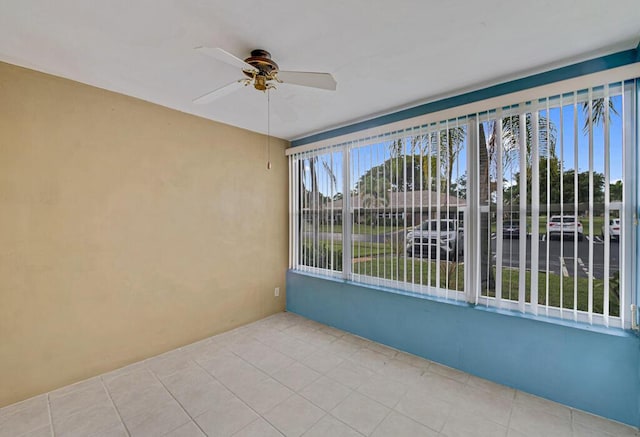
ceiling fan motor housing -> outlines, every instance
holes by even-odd
[[[278,65],[272,60],[269,52],[261,49],[256,49],[251,52],[251,56],[243,60],[257,69],[258,73],[243,71],[245,75],[255,80],[254,84],[255,88],[264,91],[267,87],[267,81],[275,79],[275,75],[278,71]]]

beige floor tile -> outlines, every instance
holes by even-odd
[[[519,391],[516,391],[515,399],[515,403],[522,406],[528,410],[535,410],[547,413],[570,420],[571,418],[571,409],[564,405],[539,397]]]
[[[267,346],[274,348],[274,345],[278,345],[292,338],[279,330],[259,329],[252,333],[252,337]]]
[[[241,360],[236,362],[234,367],[227,368],[219,370],[214,375],[218,380],[234,392],[239,392],[245,389],[250,388],[258,384],[262,381],[268,378],[268,375],[244,361]]]
[[[47,395],[41,395],[0,409],[0,437],[12,437],[39,429],[50,424],[49,411],[47,403]]]
[[[325,350],[319,350],[300,360],[302,363],[322,374],[326,374],[327,373],[338,366],[345,361],[344,359],[336,355]]]
[[[73,392],[77,392],[86,389],[94,389],[97,387],[102,387],[103,383],[100,377],[96,377],[88,379],[76,383],[65,386],[50,392],[49,395],[49,399],[52,400]]]
[[[155,436],[162,435],[178,428],[191,420],[175,400],[172,399],[164,404],[149,408],[136,416],[129,418],[123,417],[126,426],[132,437],[143,436]]]
[[[171,391],[170,389],[185,386],[195,386],[207,383],[215,380],[215,378],[200,366],[196,365],[197,366],[178,371],[166,377],[162,378],[162,383]]]
[[[20,435],[20,437],[52,437],[53,435],[53,431],[51,426],[47,424],[47,426],[42,427],[32,431],[28,432],[25,434]],[[1,431],[0,434],[1,436]]]
[[[268,421],[287,437],[296,437],[300,436],[315,424],[319,419],[325,415],[325,412],[307,400],[300,396],[295,394],[263,415],[267,421]]]
[[[230,436],[237,432],[258,418],[258,416],[254,411],[241,401],[237,399],[233,399],[223,406],[211,409],[201,415],[196,417],[195,420],[200,427],[209,437],[226,436]]]
[[[153,385],[146,387],[136,387],[130,391],[120,392],[116,395],[112,394],[112,398],[118,412],[123,419],[129,419],[142,414],[147,411],[173,401],[173,399],[169,392],[160,385]]]
[[[379,372],[386,364],[386,363],[392,359],[383,354],[372,350],[367,348],[363,348],[357,352],[352,356],[348,359],[357,363],[362,366],[374,371]]]
[[[267,374],[271,375],[291,365],[294,361],[292,358],[271,348],[267,348],[267,350],[260,354],[247,360],[253,365]]]
[[[56,437],[84,437],[111,430],[116,428],[121,424],[121,420],[112,405],[100,405],[72,415],[64,417],[58,419],[54,418],[53,426]]]
[[[224,352],[229,352],[224,346],[213,342],[208,339],[206,341],[202,341],[195,344],[184,347],[183,350],[193,361],[198,362],[205,361],[213,358],[219,355]]]
[[[299,391],[321,377],[320,373],[310,368],[299,362],[295,362],[287,367],[273,374],[274,378],[295,392]]]
[[[334,379],[352,389],[356,389],[368,381],[375,373],[373,370],[366,368],[355,362],[350,360],[346,360],[335,368],[327,373],[328,376]]]
[[[511,428],[509,428],[507,433],[507,437],[527,437],[526,435],[522,433]],[[602,437],[601,435],[600,437]]]
[[[208,359],[196,361],[201,367],[216,377],[223,374],[238,368],[247,368],[256,369],[243,359],[234,353],[225,349],[218,354]]]
[[[289,335],[298,338],[302,338],[306,335],[318,329],[307,323],[300,323],[291,326],[282,331]]]
[[[342,339],[353,344],[358,346],[362,348],[367,347],[370,342],[371,344],[371,341],[362,337],[357,336],[353,334],[348,333],[342,337]]]
[[[539,410],[531,409],[527,409],[521,405],[515,405],[512,411],[509,427],[530,437],[545,437],[552,436],[559,437],[572,436],[572,429],[570,419],[564,418]]]
[[[129,437],[129,435],[125,428],[123,424],[121,424],[114,427],[99,432],[90,436],[91,437]]]
[[[253,338],[248,341],[237,343],[228,344],[227,348],[234,353],[245,360],[251,363],[255,360],[259,359],[263,355],[267,353],[272,349],[268,346],[261,342]]]
[[[505,437],[507,433],[507,427],[496,423],[487,419],[481,415],[468,410],[458,408],[454,408],[452,414],[447,420],[441,432],[442,435],[448,437]]]
[[[394,358],[386,362],[384,366],[379,371],[382,375],[406,384],[412,384],[422,376],[424,372],[424,369],[416,367],[403,361],[398,360]]]
[[[235,398],[234,394],[217,381],[200,369],[203,374],[196,373],[196,370],[183,372],[177,372],[165,380],[165,384],[171,393],[191,417],[197,416],[209,409],[227,403],[230,399]],[[186,373],[186,375],[181,375],[181,373]]]
[[[514,403],[513,399],[496,394],[490,393],[480,388],[468,386],[464,389],[463,399],[455,404],[458,409],[462,408],[476,415],[479,415],[491,421],[495,422],[504,426],[508,425]]]
[[[155,373],[155,375],[161,379],[178,371],[196,366],[192,360],[190,355],[179,349],[167,353],[147,360],[147,365],[150,370]]]
[[[116,397],[123,393],[134,391],[138,389],[144,389],[153,386],[160,386],[160,384],[147,368],[134,368],[132,371],[123,373],[108,374],[104,376],[103,380],[110,394]]]
[[[346,340],[342,337],[331,343],[323,346],[322,349],[335,355],[345,359],[351,357],[363,348],[363,346],[357,344]]]
[[[532,437],[541,436],[619,437],[640,436],[635,429],[485,380],[388,347],[289,313],[282,313],[169,352],[7,407],[0,409],[0,437],[51,437],[54,430],[56,436],[119,437],[140,436],[203,437],[202,425],[210,436],[266,437],[288,435],[347,437],[368,435],[397,437],[410,436],[482,436]]]
[[[304,334],[299,337],[301,340],[316,347],[321,348],[334,342],[339,338],[327,333],[320,330],[316,330]]]
[[[469,374],[453,368],[436,363],[432,363],[429,367],[429,372],[435,373],[448,378],[458,381],[462,383],[466,383],[470,376]]]
[[[437,437],[439,434],[435,431],[413,420],[394,411],[392,411],[376,429],[372,435],[374,437]]]
[[[440,431],[442,428],[453,407],[450,403],[431,395],[427,391],[420,387],[409,388],[409,392],[396,404],[395,410],[436,431]]]
[[[573,410],[572,413],[574,425],[578,425],[598,431],[621,437],[636,436],[640,434],[637,430],[623,424],[612,421],[590,414],[581,411]]]
[[[381,404],[370,399],[358,393],[354,392],[331,411],[331,414],[356,430],[366,435],[370,435],[382,420],[386,417],[390,410]]]
[[[170,432],[162,437],[207,437],[193,421],[190,421],[185,424]]]
[[[272,378],[268,378],[253,385],[244,387],[240,390],[234,393],[258,413],[263,414],[272,408],[291,396],[293,392],[285,386]]]
[[[573,426],[573,437],[619,437],[615,434],[606,433],[602,431],[589,428],[583,425],[574,423]]]
[[[233,437],[281,437],[284,435],[281,433],[264,419],[260,417],[233,435]]]
[[[417,380],[413,386],[415,389],[423,391],[432,397],[444,400],[451,404],[457,405],[463,402],[467,388],[464,383],[437,374],[429,373],[425,373],[421,378]]]
[[[323,376],[315,381],[300,392],[301,395],[326,411],[330,411],[351,394],[352,390],[336,381],[330,378]]]
[[[425,369],[429,367],[432,362],[424,358],[409,353],[403,352],[398,352],[394,358],[397,360],[402,361],[413,366],[421,369]]]
[[[346,332],[336,328],[329,326],[324,325],[324,326],[320,328],[320,331],[327,333],[334,336],[335,337],[339,338],[347,334]]]
[[[366,348],[382,354],[388,357],[389,358],[394,358],[395,356],[398,352],[397,350],[382,344],[373,342],[371,342],[366,345]]]
[[[312,427],[309,431],[304,434],[304,437],[362,437],[363,435],[347,425],[341,422],[332,416],[330,415],[326,415]]]
[[[408,387],[406,385],[386,377],[379,375],[374,375],[366,382],[359,387],[357,391],[378,402],[390,408],[393,408],[407,391]]]
[[[288,336],[284,334],[286,338],[272,345],[274,349],[298,361],[302,361],[317,351],[318,348],[307,343],[302,340]]]
[[[99,377],[107,384],[116,379],[128,374],[139,371],[148,372],[146,365],[146,359],[141,361],[135,362],[128,365],[104,374]]]
[[[50,401],[51,414],[54,419],[68,416],[93,407],[106,404],[110,405],[111,401],[104,387],[101,382],[98,380],[89,385],[80,385],[74,390],[67,391],[62,395],[50,395]]]
[[[467,384],[468,386],[478,388],[492,395],[499,396],[509,400],[514,400],[515,398],[516,390],[512,388],[502,385],[471,375],[470,374]]]

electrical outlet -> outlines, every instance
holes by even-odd
[[[274,290],[274,296],[277,297],[278,297],[280,292],[280,288],[278,287],[277,286]]]

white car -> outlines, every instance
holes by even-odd
[[[549,239],[572,238],[577,234],[578,241],[582,241],[584,239],[583,226],[576,216],[562,215],[564,216],[551,216],[548,223]]]
[[[620,236],[621,226],[621,220],[618,218],[613,218],[615,219],[610,219],[609,224],[609,235],[611,239],[619,240]],[[605,237],[605,227],[603,224],[601,236],[604,240]]]
[[[406,236],[406,251],[409,256],[421,256],[426,253],[429,256],[435,255],[436,250],[440,249],[441,258],[453,260],[458,254],[462,254],[463,250],[463,228],[459,224],[457,220],[448,219],[428,220],[408,232]],[[438,223],[440,228],[438,234]]]

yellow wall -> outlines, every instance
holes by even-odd
[[[241,325],[284,309],[284,290],[287,261],[287,170],[284,141],[272,140],[272,170],[265,169],[266,137],[60,78],[0,63],[0,407]],[[280,298],[274,298],[274,286],[281,288]]]

